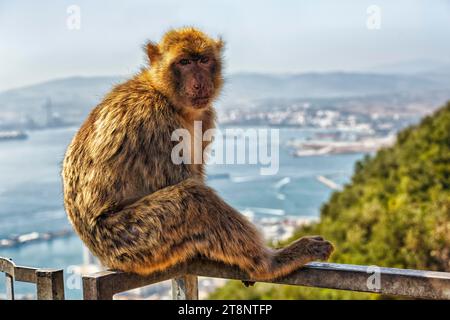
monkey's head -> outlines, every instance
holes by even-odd
[[[183,108],[192,108],[199,109],[207,107],[218,95],[223,82],[221,70],[221,54],[223,46],[223,42],[221,39],[217,40],[211,38],[194,28],[183,28],[169,31],[165,34],[160,43],[156,44],[152,42],[147,43],[146,49],[150,63],[150,73],[153,79],[154,84],[175,106]]]

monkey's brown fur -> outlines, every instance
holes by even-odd
[[[313,260],[328,258],[333,249],[332,245],[320,237],[307,237],[299,239],[283,249],[272,250],[265,247],[261,236],[249,221],[226,203],[209,187],[205,185],[203,164],[174,164],[171,159],[171,150],[176,142],[171,141],[171,134],[175,129],[184,128],[192,131],[194,120],[203,121],[203,131],[214,127],[215,113],[211,103],[198,107],[186,104],[182,94],[183,84],[178,82],[172,63],[182,55],[207,55],[213,60],[210,72],[213,91],[211,99],[216,97],[222,85],[221,68],[222,41],[212,39],[192,27],[169,31],[159,44],[148,43],[147,50],[151,66],[126,82],[115,87],[91,113],[67,149],[62,172],[64,187],[65,207],[73,227],[90,250],[108,267],[140,274],[148,274],[197,257],[202,257],[238,266],[247,272],[255,280],[271,279],[284,275]]]

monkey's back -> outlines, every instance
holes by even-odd
[[[68,148],[64,159],[62,173],[64,189],[64,199],[66,211],[73,226],[82,239],[94,253],[100,254],[102,244],[93,237],[93,229],[100,218],[117,211],[142,197],[191,177],[193,173],[189,166],[173,164],[171,160],[172,141],[171,134],[180,125],[169,102],[157,92],[151,89],[151,85],[138,76],[124,83],[115,87],[91,113],[74,138]]]

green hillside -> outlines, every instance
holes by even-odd
[[[406,129],[398,134],[396,144],[392,147],[381,150],[373,157],[367,157],[356,164],[355,171],[350,183],[340,192],[335,192],[322,208],[320,222],[298,230],[294,238],[309,234],[320,234],[335,243],[336,251],[331,260],[333,262],[446,271],[450,271],[450,102],[435,113],[423,119],[420,124]],[[358,298],[378,298],[377,295],[330,290],[263,284],[257,284],[252,288],[246,289],[238,282],[231,282],[211,295],[211,299],[284,299],[333,298],[337,299]]]

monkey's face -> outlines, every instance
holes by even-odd
[[[153,85],[157,87],[176,107],[201,109],[210,106],[210,104],[218,95],[223,82],[221,71],[222,62],[221,54],[224,42],[220,39],[216,40],[209,37],[205,34],[194,28],[182,28],[167,32],[159,44],[149,42],[146,46],[147,54],[150,61],[150,71],[154,80]]]
[[[208,105],[214,97],[216,89],[215,81],[217,70],[217,64],[213,55],[203,54],[198,54],[194,55],[182,55],[176,58],[172,64],[172,70],[175,82],[178,99],[183,105],[195,108],[202,108]]]

